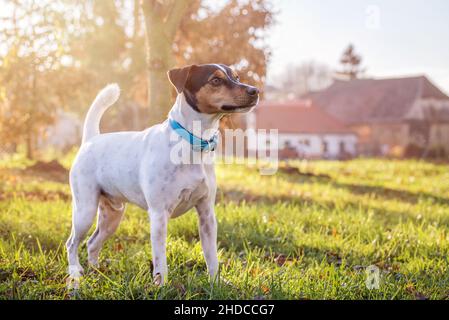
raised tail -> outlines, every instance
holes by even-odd
[[[120,95],[120,87],[116,84],[109,84],[99,92],[89,109],[85,119],[82,140],[82,144],[100,133],[99,127],[100,121],[105,111],[112,105],[117,101]]]

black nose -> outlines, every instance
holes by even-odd
[[[246,91],[248,95],[253,96],[257,95],[258,93],[259,95],[259,90],[255,87],[249,87],[251,86],[247,87]]]

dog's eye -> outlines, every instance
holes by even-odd
[[[223,79],[219,78],[220,77],[217,77],[213,78],[210,82],[212,85],[217,86],[221,85],[223,83]]]

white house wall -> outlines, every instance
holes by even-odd
[[[353,156],[357,156],[357,150],[358,138],[356,134],[347,133],[339,134],[317,134],[295,133],[296,134],[279,133],[278,138],[278,149],[284,149],[288,143],[294,148],[295,148],[299,155],[306,157],[318,157],[337,158],[340,154],[340,143],[343,142],[345,146],[345,151]],[[256,116],[253,112],[246,115],[247,127],[249,129],[256,129]],[[327,142],[328,150],[326,154],[323,153],[323,141]],[[256,146],[248,145],[248,149],[252,150],[256,149]],[[308,145],[301,143],[301,141],[309,141]]]
[[[350,134],[326,134],[322,135],[312,134],[279,134],[279,148],[281,149],[285,147],[289,144],[301,155],[308,156],[321,156],[333,158],[340,156],[340,144],[344,143],[344,150],[352,155],[356,155],[357,136]],[[324,142],[327,142],[327,152],[324,154]]]
[[[340,143],[344,143],[345,152],[346,152],[354,156],[357,154],[357,136],[352,134],[326,134],[322,135],[316,134],[286,134],[280,133],[278,137],[278,148],[283,149],[289,146],[295,148],[298,154],[305,157],[319,157],[336,158],[340,156]],[[324,154],[324,142],[327,142],[327,152]],[[271,141],[269,143],[274,144]]]

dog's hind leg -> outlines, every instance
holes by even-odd
[[[73,192],[72,211],[73,209],[72,218],[72,227],[71,234],[66,244],[69,266],[68,270],[70,278],[79,278],[83,272],[83,269],[79,263],[78,248],[80,244],[86,236],[88,231],[92,225],[97,212],[99,197],[98,192],[93,190],[86,189],[81,192]],[[79,190],[78,186],[74,186],[76,190]]]
[[[201,243],[209,274],[212,280],[215,281],[215,277],[217,276],[219,265],[217,255],[217,226],[213,203],[209,199],[205,199],[199,203],[196,207],[198,213],[199,219],[199,231]]]
[[[166,245],[168,212],[164,210],[156,210],[150,207],[149,212],[150,216],[151,236],[152,255],[153,263],[153,273],[154,283],[159,286],[163,285],[167,275],[168,271],[166,257]]]
[[[96,266],[98,265],[98,259],[100,251],[105,241],[111,237],[118,227],[124,212],[125,207],[124,203],[120,202],[116,202],[104,197],[100,197],[99,212],[96,229],[95,231],[89,239],[87,244],[88,252],[88,260],[89,264]]]

